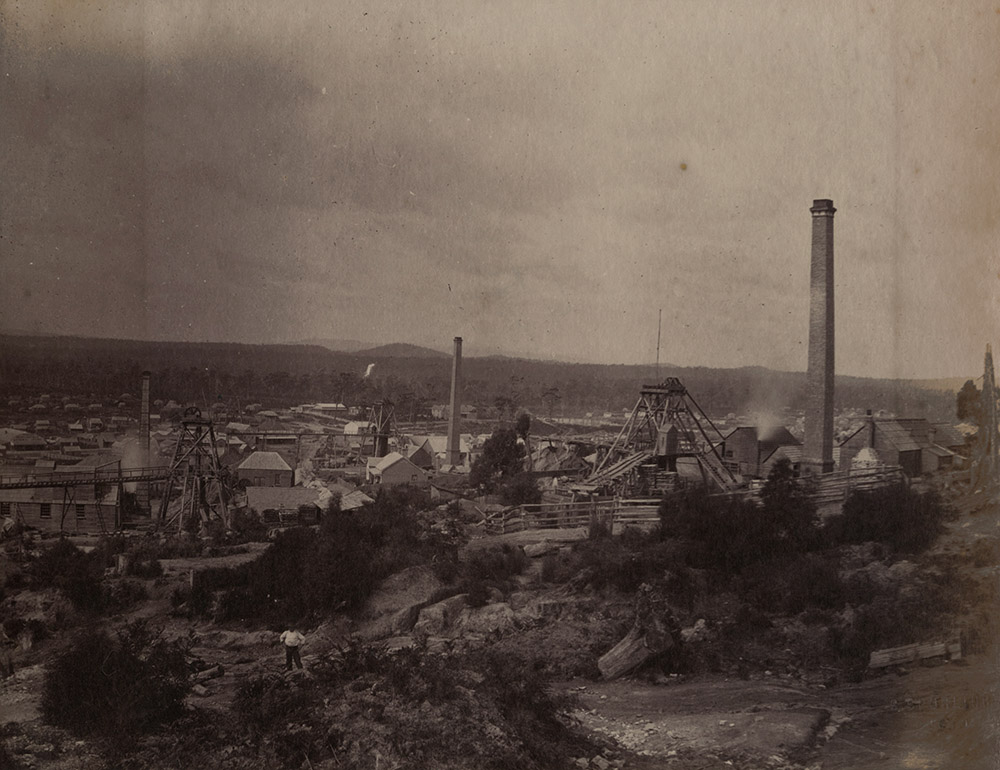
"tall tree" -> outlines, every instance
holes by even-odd
[[[978,425],[981,417],[981,395],[973,380],[967,380],[959,391],[956,397],[956,417],[960,420],[970,420]]]
[[[469,480],[472,486],[484,488],[488,492],[493,492],[502,481],[513,477],[522,471],[524,462],[524,447],[518,440],[516,430],[509,428],[497,428],[484,444],[481,455],[474,463],[470,473]]]

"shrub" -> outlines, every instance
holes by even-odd
[[[16,639],[27,625],[27,623],[22,617],[11,617],[3,620],[3,630],[7,637],[13,640]]]
[[[662,538],[675,537],[691,541],[694,546],[690,555],[693,566],[719,570],[731,574],[737,573],[754,564],[781,561],[812,546],[816,539],[815,508],[796,480],[786,477],[784,461],[773,468],[762,494],[762,506],[741,498],[711,496],[703,489],[697,488],[666,497],[660,506],[660,530]]]
[[[828,610],[841,609],[845,600],[845,587],[839,573],[839,564],[835,558],[824,558],[816,554],[809,554],[790,562],[786,574],[786,593],[784,601],[784,610],[791,614],[797,614],[808,608],[816,608]]]
[[[902,552],[920,552],[929,547],[943,530],[943,522],[950,513],[936,491],[918,492],[901,483],[868,491],[854,491],[845,501],[842,514],[832,519],[828,524],[827,537],[835,543],[860,543],[868,541],[881,541]]]
[[[172,607],[176,609],[186,603],[190,599],[191,591],[187,586],[181,586],[173,589],[170,596],[170,602]]]
[[[496,583],[502,583],[523,572],[528,562],[528,558],[522,548],[505,544],[500,547],[492,547],[473,551],[467,556],[463,571],[469,580]]]
[[[97,613],[102,610],[104,597],[102,590],[103,566],[100,553],[86,554],[67,540],[61,538],[32,564],[32,575],[37,586],[57,588],[67,597],[76,609],[86,612]]]
[[[231,528],[235,535],[238,543],[251,542],[266,542],[268,535],[268,527],[258,516],[244,509],[237,509],[232,513]]]
[[[555,582],[558,568],[558,556],[552,552],[544,556],[541,564],[540,577],[543,582],[550,583]]]
[[[187,647],[181,642],[163,640],[141,620],[125,626],[113,637],[103,631],[90,631],[78,636],[47,670],[43,685],[41,708],[44,719],[49,723],[67,729],[75,735],[99,739],[112,756],[120,756],[140,735],[179,716],[183,710],[183,701],[190,688],[186,659]]]
[[[485,606],[489,601],[489,587],[483,580],[476,579],[471,581],[464,586],[468,605],[474,608]]]
[[[458,573],[453,539],[432,531],[418,514],[430,506],[429,496],[422,490],[395,488],[380,490],[373,505],[353,513],[337,513],[326,516],[318,529],[294,528],[280,532],[273,544],[254,562],[238,569],[226,571],[207,570],[196,575],[196,587],[208,591],[228,590],[219,603],[217,620],[238,619],[257,619],[278,623],[301,618],[313,612],[327,613],[336,611],[353,612],[359,610],[383,578],[406,567],[431,563],[444,580],[457,578]]]
[[[516,475],[500,487],[499,492],[501,500],[506,505],[536,504],[541,502],[542,494],[531,474],[521,472]]]
[[[162,576],[164,571],[160,561],[154,558],[145,558],[141,559],[134,559],[129,562],[126,570],[126,574],[132,576],[147,579],[151,579]]]
[[[634,591],[652,575],[661,573],[666,564],[659,557],[663,554],[657,549],[639,551],[626,547],[620,538],[608,538],[582,541],[574,546],[571,557],[571,571],[577,575],[574,581],[598,590],[610,585],[619,591],[629,593]]]
[[[264,674],[248,679],[239,686],[233,700],[232,708],[252,731],[257,732],[269,731],[276,725],[295,721],[306,717],[312,706],[311,692],[302,689],[300,683],[293,683],[278,674]]]
[[[103,605],[106,610],[120,612],[148,598],[148,593],[144,585],[134,580],[123,579],[112,582],[106,586],[104,592]]]
[[[974,566],[978,568],[995,565],[1000,561],[1000,543],[994,538],[984,538],[976,541],[972,546],[970,552],[970,557]]]
[[[588,525],[587,536],[588,540],[597,540],[606,539],[611,537],[611,530],[606,521],[602,518],[596,517],[592,517]]]

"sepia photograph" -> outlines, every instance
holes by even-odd
[[[559,0],[0,0],[0,770],[992,770],[1000,766],[1000,405],[992,348],[1000,336],[1000,4],[917,1]]]

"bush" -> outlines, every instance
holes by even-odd
[[[735,574],[754,564],[783,561],[816,545],[818,540],[815,508],[807,491],[793,476],[787,461],[781,460],[772,469],[761,495],[761,506],[743,498],[710,496],[705,489],[697,488],[666,497],[660,506],[660,530],[662,538],[675,537],[691,541],[696,547],[692,552],[692,565]]]
[[[164,641],[141,620],[125,626],[113,637],[103,631],[90,631],[78,636],[47,670],[43,685],[41,708],[45,722],[66,729],[78,736],[98,739],[112,756],[119,756],[130,747],[139,736],[181,715],[184,699],[190,689],[186,659],[187,647],[184,643]]]
[[[527,473],[519,473],[500,486],[499,493],[502,502],[507,505],[537,504],[541,502],[542,494],[533,477]]]
[[[558,572],[558,556],[552,552],[544,556],[541,564],[540,577],[543,582],[548,583],[555,582]]]
[[[359,610],[383,578],[406,567],[429,563],[436,564],[445,578],[453,571],[454,544],[447,536],[431,531],[418,514],[430,506],[429,496],[422,490],[397,488],[380,490],[373,505],[354,513],[338,513],[326,516],[317,531],[310,528],[296,528],[283,531],[257,561],[226,573],[208,570],[196,576],[196,586],[207,591],[230,590],[220,601],[217,620],[254,619],[277,623],[303,618],[311,613],[352,612]]]
[[[27,627],[27,623],[22,617],[11,617],[3,620],[3,630],[7,637],[14,641],[20,634]]]
[[[908,553],[920,552],[929,547],[943,530],[943,524],[949,512],[936,491],[916,492],[902,483],[867,491],[854,491],[845,501],[842,514],[829,520],[826,535],[834,543],[854,544],[870,541],[879,541],[890,545],[897,551]]]
[[[1000,543],[994,538],[984,538],[976,541],[971,548],[970,553],[970,558],[974,566],[978,568],[996,565],[1000,560]]]
[[[56,588],[66,596],[77,610],[92,613],[98,613],[103,609],[104,597],[102,589],[103,565],[100,552],[86,554],[67,540],[62,538],[45,551],[32,565],[32,573],[36,586]]]
[[[231,528],[236,537],[237,543],[254,542],[266,542],[268,538],[268,527],[260,517],[244,509],[237,509],[232,513]]]
[[[141,559],[134,559],[129,562],[126,570],[126,574],[132,576],[145,579],[151,579],[162,576],[164,571],[160,561],[154,558],[145,558]]]
[[[495,547],[480,549],[470,552],[464,565],[464,573],[468,579],[496,583],[502,583],[517,575],[521,574],[527,565],[529,560],[522,548],[505,544],[500,547]]]
[[[144,585],[134,580],[123,579],[112,582],[105,588],[103,602],[104,609],[109,611],[120,612],[148,598],[148,593]]]
[[[232,707],[244,723],[255,732],[265,732],[280,724],[292,722],[306,717],[312,706],[310,692],[302,689],[300,683],[293,683],[278,674],[263,674],[245,681],[238,688],[233,700]]]

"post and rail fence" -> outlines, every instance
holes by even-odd
[[[609,499],[530,504],[513,506],[485,514],[485,524],[488,534],[509,534],[528,530],[581,528],[602,523],[610,532],[616,527],[632,525],[640,526],[659,523],[659,500],[642,499],[636,500],[613,498]]]
[[[658,524],[660,499],[607,498],[603,499],[528,504],[483,513],[486,530],[489,534],[508,534],[530,530],[581,528],[600,523],[613,532],[631,525],[643,527]],[[818,508],[841,505],[852,492],[869,490],[907,481],[900,467],[894,465],[826,474],[811,481],[813,498]],[[722,493],[718,496],[743,495],[759,501],[761,484],[747,489]]]

